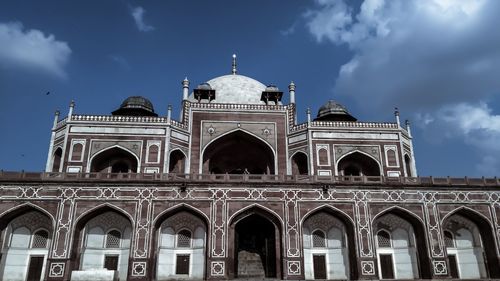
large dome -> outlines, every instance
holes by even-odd
[[[211,89],[215,90],[215,99],[211,102],[216,103],[246,104],[265,104],[265,102],[261,100],[262,92],[266,90],[266,86],[260,82],[256,80],[246,76],[235,74],[229,74],[212,79],[206,82],[210,85]],[[197,101],[192,93],[189,98],[190,101]]]

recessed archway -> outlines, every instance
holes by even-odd
[[[138,158],[128,151],[120,147],[115,146],[109,149],[100,152],[92,158],[90,168],[90,172],[113,173],[136,173],[138,170]]]
[[[291,171],[292,175],[306,175],[309,173],[308,164],[308,158],[306,154],[302,152],[296,152],[291,158]]]
[[[274,153],[270,146],[262,140],[252,135],[241,130],[238,130],[222,136],[212,142],[204,149],[203,156],[203,163],[202,172],[216,174],[242,174],[246,173],[251,174],[275,174],[275,161]]]
[[[356,280],[358,275],[355,238],[356,236],[352,220],[344,213],[336,209],[329,206],[324,206],[312,211],[304,217],[302,224],[303,236],[305,279],[342,279]],[[318,247],[315,242],[318,238],[317,231],[322,231],[325,235],[326,240],[324,247]],[[326,271],[324,278],[316,274],[321,267],[316,264],[323,263]],[[325,256],[324,261],[319,257]]]
[[[185,157],[184,153],[177,149],[170,153],[169,162],[169,173],[172,173],[181,174],[185,173],[185,161],[186,157]]]
[[[236,278],[275,278],[280,279],[282,275],[281,240],[281,225],[279,219],[267,211],[255,206],[238,213],[231,221],[229,235],[230,241],[234,243],[231,251],[233,263],[233,267],[229,269],[229,276]]]
[[[384,279],[384,274],[390,273],[391,269],[396,279],[432,279],[431,266],[428,253],[425,228],[422,221],[415,215],[406,210],[399,207],[392,207],[376,215],[373,219],[373,232],[376,242],[377,256],[379,264],[379,276]],[[388,232],[391,239],[394,239],[389,246],[379,244],[378,238],[381,237],[382,241],[384,236],[378,234],[384,234]],[[404,256],[406,256],[406,260],[398,259],[402,256],[394,254],[400,250],[404,251]],[[407,264],[406,270],[398,264]],[[388,268],[391,264],[396,265],[394,268]]]
[[[356,151],[344,156],[338,161],[337,168],[339,175],[350,176],[380,176],[381,172],[379,163],[371,157],[361,152]]]
[[[463,207],[450,213],[444,218],[442,223],[444,231],[451,233],[453,238],[457,238],[452,247],[447,247],[447,252],[450,266],[457,265],[457,277],[462,279],[467,278],[500,278],[500,268],[494,265],[500,264],[500,260],[497,256],[496,251],[497,247],[495,241],[495,237],[492,226],[487,218],[473,210]],[[460,268],[461,264],[460,257],[469,261],[467,268]],[[461,249],[461,244],[468,248],[467,250]],[[475,271],[477,275],[473,275]]]

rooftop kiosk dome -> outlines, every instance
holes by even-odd
[[[129,116],[158,116],[154,111],[153,103],[147,99],[141,96],[130,96],[123,101],[120,108],[112,112],[112,115]]]
[[[324,104],[318,111],[317,118],[316,116],[315,121],[357,121],[357,119],[351,115],[349,113],[346,107],[339,103],[333,100],[330,100]]]

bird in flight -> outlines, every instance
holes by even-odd
[[[50,91],[46,92],[46,95],[49,95],[50,93]]]

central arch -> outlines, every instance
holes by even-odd
[[[218,138],[207,145],[203,152],[203,160],[202,173],[223,174],[241,174],[245,173],[254,174],[275,174],[275,157],[273,149],[267,143],[255,136],[241,130],[237,130],[229,133]]]
[[[118,146],[115,146],[108,149],[103,150],[98,153],[91,159],[90,170],[91,172],[112,173],[134,173],[138,172],[139,160],[135,155],[123,148]]]
[[[355,151],[346,155],[345,155],[338,160],[337,167],[337,171],[339,175],[348,176],[380,176],[382,172],[379,164],[377,160],[370,156],[365,153],[359,151]]]
[[[254,206],[237,214],[231,221],[230,226],[229,241],[233,241],[233,249],[229,251],[232,255],[233,267],[229,269],[229,276],[232,278],[274,278],[281,279],[282,275],[281,236],[281,224],[279,218],[267,211],[256,206]]]

